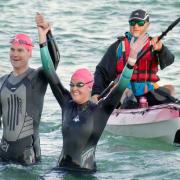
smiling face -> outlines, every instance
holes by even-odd
[[[27,69],[28,67],[28,62],[31,56],[31,52],[30,52],[22,46],[20,45],[14,45],[12,44],[10,48],[10,54],[9,52],[10,58],[11,63],[13,67],[14,72],[15,71],[23,71]]]
[[[83,104],[89,100],[91,93],[91,88],[87,86],[89,85],[83,83],[83,82],[79,80],[71,79],[70,87],[70,91],[72,98],[74,101],[75,102],[78,104]]]

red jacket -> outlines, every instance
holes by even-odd
[[[147,81],[156,82],[160,79],[159,78],[157,75],[158,69],[158,61],[156,57],[149,51],[138,61],[138,62],[134,67],[134,71],[131,79],[132,81],[141,82]],[[116,69],[117,75],[121,74],[124,67],[126,63],[129,56],[130,50],[130,44],[127,38],[123,38],[125,39],[122,42],[122,44],[123,50],[121,58],[117,61]],[[147,44],[143,47],[142,52],[150,46],[150,37],[149,40]]]

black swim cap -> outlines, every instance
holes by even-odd
[[[140,9],[133,11],[130,16],[129,19],[129,21],[134,20],[142,20],[150,22],[149,21],[149,14],[145,11],[141,9]]]

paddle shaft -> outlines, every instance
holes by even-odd
[[[168,26],[168,28],[163,32],[162,33],[158,38],[158,42],[157,40],[158,43],[164,36],[166,36],[167,33],[171,30],[180,22],[180,18],[179,18],[175,20],[172,24]],[[136,64],[137,62],[138,64],[138,62],[148,51],[152,50],[153,46],[151,45],[138,56]]]

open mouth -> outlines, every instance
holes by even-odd
[[[20,61],[22,60],[16,59],[10,59],[13,61]]]

